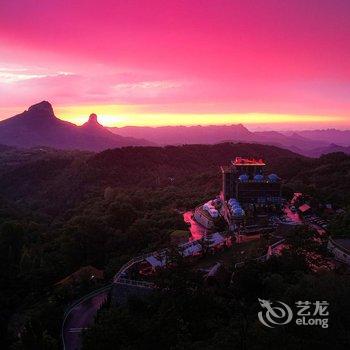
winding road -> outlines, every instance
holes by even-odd
[[[110,291],[111,285],[110,285],[87,295],[75,303],[72,307],[68,308],[63,321],[62,328],[62,334],[63,350],[80,350],[82,345],[81,333],[85,329],[89,328],[94,322],[95,316],[103,303],[107,298]],[[146,257],[155,253],[151,253],[138,256],[132,259],[120,268],[113,280],[113,285],[117,284],[136,291],[140,289],[154,289],[154,284],[143,281],[136,281],[130,280],[124,277],[126,271],[133,265],[141,261]],[[184,219],[190,226],[191,236],[190,241],[194,241],[200,239],[205,235],[207,230],[192,218],[193,212],[186,212],[184,215]],[[120,294],[131,293],[131,290],[127,290]]]
[[[208,230],[204,227],[198,223],[193,219],[193,211],[188,211],[183,214],[184,221],[190,226],[189,229],[191,233],[191,237],[190,240],[198,240],[202,238],[206,235]]]
[[[88,298],[83,300],[71,309],[64,321],[63,326],[62,332],[63,348],[65,350],[79,350],[81,347],[81,332],[93,324],[95,315],[103,303],[107,298],[109,290],[104,290],[99,293]]]

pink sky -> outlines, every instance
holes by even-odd
[[[11,0],[0,2],[0,119],[19,113],[32,104],[45,99],[52,102],[59,117],[79,123],[91,112],[97,113],[106,125],[146,125],[230,123],[261,124],[272,123],[276,128],[333,127],[350,128],[350,2],[346,0],[240,0],[165,1],[141,0],[57,1]]]

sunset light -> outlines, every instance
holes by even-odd
[[[259,125],[280,129],[289,126],[296,125],[300,128],[306,128],[316,124],[322,127],[327,127],[333,123],[337,123],[341,129],[347,126],[347,117],[332,117],[308,115],[293,115],[279,114],[259,113],[205,114],[190,114],[184,113],[180,114],[172,113],[151,113],[142,111],[142,107],[110,105],[89,105],[83,106],[61,107],[57,108],[57,114],[60,118],[74,123],[80,125],[86,122],[87,118],[91,111],[98,111],[98,118],[100,123],[106,126],[121,127],[130,125],[139,126],[201,125],[226,125],[243,123],[247,125],[255,127]]]
[[[81,125],[91,112],[98,114],[102,123],[109,126],[142,125],[178,125],[225,123],[262,124],[266,127],[273,125],[298,129],[311,126],[315,122],[318,126],[345,128],[349,127],[350,63],[350,28],[345,14],[350,11],[349,1],[284,1],[274,0],[250,2],[237,0],[164,2],[159,0],[145,1],[102,1],[103,5],[94,1],[84,1],[78,6],[68,1],[63,8],[58,0],[39,2],[31,0],[3,1],[0,6],[0,120],[22,111],[27,106],[44,99],[50,101],[55,107],[58,117]]]
[[[350,347],[350,0],[0,0],[0,264],[0,321],[1,349],[9,350],[343,350]]]

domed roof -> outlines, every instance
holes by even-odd
[[[264,178],[263,175],[259,174],[258,174],[254,176],[254,181],[257,182],[262,182]]]
[[[240,208],[237,208],[233,209],[233,215],[236,216],[243,216],[244,214],[244,213],[243,209],[239,207]]]
[[[242,182],[247,182],[249,179],[248,175],[244,174],[239,176],[239,180]]]
[[[273,174],[269,174],[268,177],[269,181],[272,182],[276,182],[280,179],[279,178],[276,174],[272,173]]]

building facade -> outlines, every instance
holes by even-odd
[[[266,163],[261,159],[251,159],[236,157],[231,163],[230,165],[221,167],[222,179],[222,196],[224,201],[227,201],[232,198],[236,198],[243,207],[249,205],[268,205],[272,204],[279,205],[282,203],[281,192],[281,182],[279,177],[275,174],[264,175],[264,172]]]

